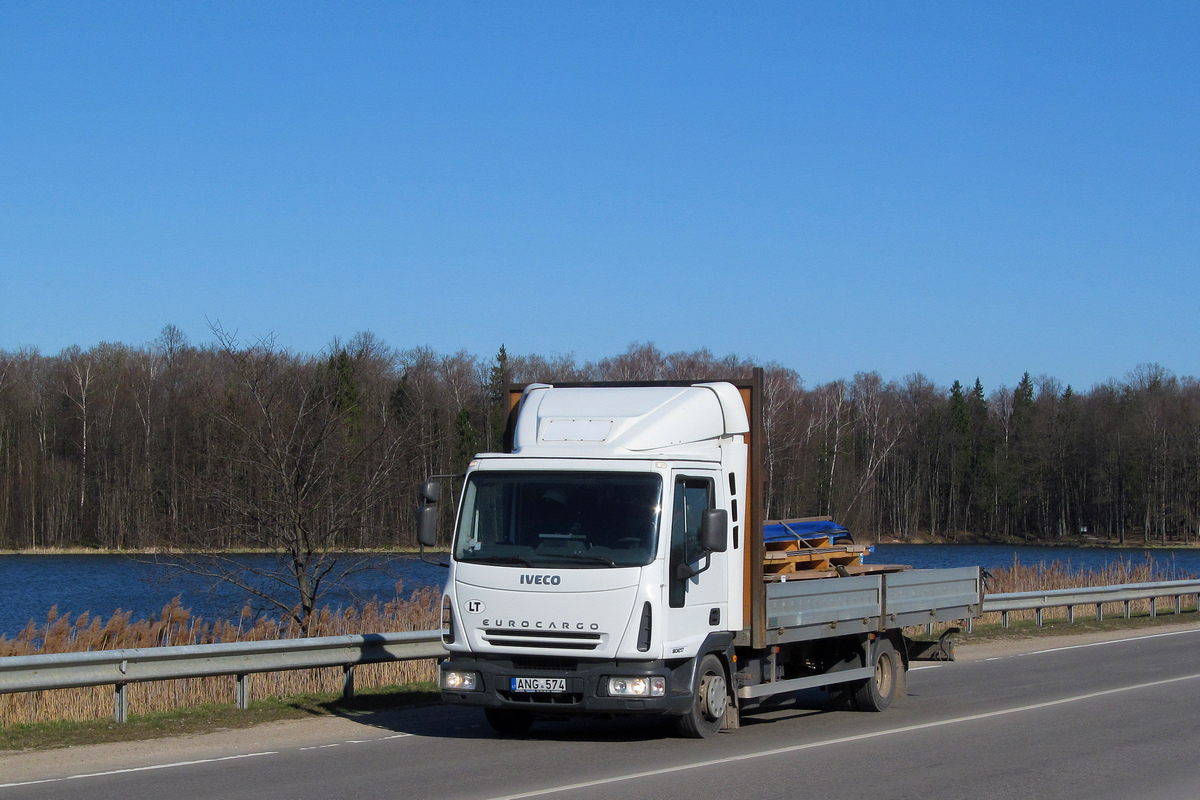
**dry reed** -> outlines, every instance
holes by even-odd
[[[178,597],[149,620],[130,621],[130,612],[118,611],[106,620],[83,613],[73,621],[51,609],[43,626],[31,622],[13,640],[0,635],[0,657],[146,647],[271,640],[299,637],[297,624],[263,617],[255,620],[247,606],[238,622],[206,621],[180,606]],[[440,592],[431,588],[420,589],[404,600],[397,585],[397,598],[385,603],[372,601],[359,608],[323,608],[312,618],[309,636],[324,636],[435,629],[440,626]],[[0,694],[0,725],[66,720],[102,719],[113,714],[113,686],[101,686],[22,693]],[[129,684],[130,712],[138,714],[215,703],[231,703],[234,696],[234,676],[217,676],[205,678]],[[252,694],[257,697],[340,691],[343,685],[341,668],[256,674],[251,678]],[[435,661],[424,660],[362,665],[355,669],[355,687],[366,688],[434,680]]]
[[[1023,564],[1015,556],[1012,567],[991,570],[986,577],[985,590],[988,594],[1055,590],[1174,580],[1195,579],[1194,574],[1164,568],[1148,554],[1142,562],[1120,559],[1098,568],[1073,569],[1070,561],[1056,561],[1049,563]],[[1067,619],[1066,607],[1049,608],[1043,609],[1043,619]],[[1148,614],[1150,610],[1150,599],[1131,602],[1131,614]],[[1124,615],[1124,603],[1104,604],[1104,617]],[[1036,614],[1033,610],[1009,612],[1010,623],[1021,620],[1033,620]],[[1000,624],[1001,614],[996,612],[984,615],[976,621],[980,624]],[[1185,599],[1184,608],[1196,609],[1194,597]],[[1094,605],[1088,605],[1087,610],[1094,614]]]

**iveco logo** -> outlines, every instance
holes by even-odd
[[[551,585],[558,586],[561,582],[561,576],[557,575],[527,575],[520,575],[520,583],[532,585]]]

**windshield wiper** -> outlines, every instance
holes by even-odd
[[[609,558],[597,555],[585,554],[566,555],[562,554],[544,553],[546,554],[539,554],[539,558],[547,556],[569,562],[597,563],[612,567],[617,567],[616,562]]]
[[[474,563],[482,563],[495,565],[518,564],[529,567],[535,566],[529,558],[521,556],[486,556],[484,557],[460,558],[459,561],[466,561]]]

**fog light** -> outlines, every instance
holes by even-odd
[[[665,678],[660,676],[652,676],[650,677],[609,677],[607,686],[609,695],[620,697],[661,697],[665,695]]]
[[[440,688],[449,691],[475,691],[478,687],[478,673],[470,671],[444,670],[440,674]]]

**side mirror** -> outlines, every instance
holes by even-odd
[[[728,548],[728,512],[724,509],[710,509],[703,512],[699,534],[700,545],[706,552],[725,552]]]
[[[438,509],[436,505],[428,504],[417,507],[417,528],[416,535],[418,543],[426,547],[434,547],[437,542]]]
[[[416,535],[418,543],[425,547],[432,547],[436,545],[437,539],[437,532],[438,512],[437,503],[440,497],[440,483],[435,480],[427,480],[422,483],[419,490],[419,498],[416,518],[417,526]]]

